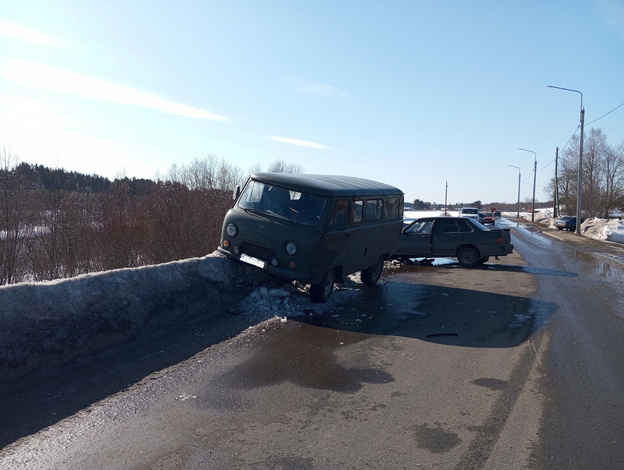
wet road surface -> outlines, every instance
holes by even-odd
[[[598,243],[513,224],[512,235],[516,253],[478,269],[464,269],[451,260],[440,260],[433,266],[397,266],[387,269],[381,284],[372,289],[353,282],[337,291],[328,306],[308,305],[299,316],[269,319],[228,339],[214,338],[209,348],[192,350],[192,357],[138,379],[114,395],[86,402],[47,427],[6,447],[0,455],[0,468],[250,468],[254,469],[399,468],[621,468],[623,464],[624,371],[620,350],[622,334],[622,273],[617,246],[597,254]],[[174,355],[175,348],[162,346],[163,355]]]

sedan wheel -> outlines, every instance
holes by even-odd
[[[465,267],[473,267],[478,264],[480,259],[479,254],[475,248],[469,247],[465,247],[460,250],[458,254],[458,260],[461,265]]]

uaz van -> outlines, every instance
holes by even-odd
[[[241,191],[237,188],[235,195],[236,201],[224,218],[219,251],[230,257],[255,266],[277,275],[310,284],[310,298],[316,302],[325,302],[331,296],[335,282],[341,282],[347,275],[361,270],[361,280],[366,285],[375,285],[382,274],[384,261],[390,258],[397,249],[402,227],[403,205],[403,191],[389,185],[357,177],[320,175],[275,173],[259,173],[251,175]]]

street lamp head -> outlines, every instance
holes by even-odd
[[[559,89],[561,90],[579,93],[581,97],[581,110],[583,110],[583,96],[582,92],[578,90],[560,87],[548,85],[547,87],[555,89]]]
[[[529,152],[534,154],[535,156],[536,159],[536,152],[534,152],[534,151],[522,148],[518,148],[519,150]]]

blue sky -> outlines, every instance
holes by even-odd
[[[550,199],[544,188],[554,175],[555,149],[564,147],[579,125],[580,94],[547,88],[548,84],[582,91],[587,124],[624,103],[624,4],[621,0],[437,1],[242,1],[0,0],[0,146],[23,161],[108,177],[122,176],[151,178],[165,174],[173,164],[186,164],[213,154],[246,171],[281,160],[301,165],[306,173],[345,174],[378,180],[402,188],[408,201],[416,199],[443,203],[448,182],[448,202],[511,202],[517,201],[518,169],[522,175],[521,200],[532,196],[534,155],[517,148],[534,150],[537,160],[537,201]],[[586,128],[600,127],[614,146],[624,142],[624,106]]]

